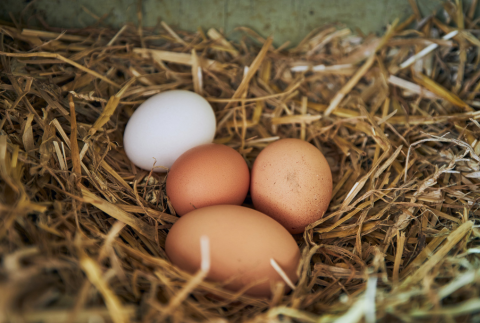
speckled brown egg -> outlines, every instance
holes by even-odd
[[[291,233],[302,233],[307,225],[321,218],[328,207],[332,193],[332,176],[330,168],[324,156],[316,147],[309,143],[298,139],[282,139],[267,146],[258,156],[253,165],[251,179],[251,195],[253,203],[256,209],[270,216],[279,222]]]
[[[224,145],[216,144],[206,144],[190,149],[179,157],[174,163],[170,169],[166,183],[166,192],[177,214],[182,215],[190,211],[207,206],[223,204],[240,205],[242,204],[248,192],[250,180],[250,175],[248,167],[242,156],[232,148]]]
[[[300,259],[300,251],[294,239],[284,227],[271,218],[255,210],[241,206],[223,205],[217,205],[194,210],[181,217],[172,227],[168,233],[165,245],[167,255],[173,264],[192,274],[198,271],[201,263],[200,238],[206,235],[209,239],[211,264],[207,279],[214,282],[225,283],[225,288],[235,292],[246,288],[246,294],[258,297],[269,297],[271,293],[271,285],[283,280],[279,274],[272,266],[270,262],[272,258],[294,284],[297,280],[296,270]]]

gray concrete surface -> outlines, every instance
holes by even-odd
[[[154,26],[160,20],[164,20],[172,26],[185,30],[194,31],[199,27],[206,29],[212,27],[224,30],[229,37],[235,39],[240,36],[234,31],[235,27],[242,26],[250,27],[264,36],[273,35],[276,46],[288,40],[295,44],[314,28],[328,23],[339,22],[353,28],[358,28],[364,33],[381,32],[386,25],[397,17],[404,18],[411,14],[410,6],[407,0],[143,0],[141,4],[145,26]],[[19,20],[20,14],[27,4],[31,4],[24,12],[23,21],[33,25],[39,25],[34,15],[39,15],[51,26],[67,28],[88,26],[95,23],[95,19],[89,14],[83,8],[98,16],[109,14],[104,23],[117,28],[127,22],[138,23],[136,12],[138,0],[0,0],[0,20],[11,21],[10,15]],[[425,16],[441,8],[441,0],[416,0],[422,12]]]

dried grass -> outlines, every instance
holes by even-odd
[[[383,38],[352,36],[350,30],[328,26],[314,30],[294,49],[274,48],[271,41],[246,28],[239,29],[246,35],[239,44],[230,42],[216,29],[194,33],[178,32],[163,22],[157,29],[125,25],[119,30],[94,27],[78,30],[59,30],[46,26],[44,31],[17,25],[0,25],[0,109],[0,208],[2,223],[0,230],[0,322],[200,322],[361,322],[387,321],[424,322],[480,322],[480,201],[480,111],[478,66],[480,62],[479,20],[474,20],[475,1],[462,12],[461,1],[444,3],[447,25],[433,16],[422,18],[414,0],[410,1],[416,14],[403,23],[391,25]],[[260,151],[270,142],[286,137],[302,138],[316,145],[325,154],[333,171],[334,191],[330,207],[324,217],[310,226],[303,236],[295,237],[303,251],[299,281],[292,292],[283,296],[283,286],[272,286],[274,292],[271,300],[253,298],[224,290],[221,285],[203,281],[204,270],[192,277],[169,264],[163,247],[168,230],[177,218],[164,192],[165,175],[138,170],[126,157],[122,147],[123,128],[136,107],[151,95],[176,88],[202,93],[215,109],[218,122],[216,141],[237,149],[251,165]],[[416,29],[406,29],[416,19]]]

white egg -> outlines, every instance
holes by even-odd
[[[196,146],[212,142],[216,131],[216,121],[213,109],[205,99],[196,93],[182,90],[174,90],[155,95],[150,98],[140,105],[129,120],[124,133],[124,149],[129,159],[140,168],[151,170],[155,164],[154,171],[164,172],[167,170],[157,166],[170,167],[178,157],[186,151]]]

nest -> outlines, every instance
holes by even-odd
[[[404,22],[391,24],[383,37],[352,35],[350,30],[336,24],[314,29],[297,47],[273,47],[271,38],[264,38],[248,28],[239,28],[245,36],[236,44],[214,29],[190,33],[174,30],[164,22],[151,29],[128,25],[116,31],[99,23],[86,29],[64,30],[44,26],[44,30],[31,29],[21,23],[0,25],[0,177],[1,224],[0,231],[0,322],[323,322],[479,322],[480,296],[480,207],[480,122],[479,99],[480,25],[473,15],[477,1],[465,9],[459,0],[444,2],[442,22],[433,15],[422,18],[414,5],[414,15]],[[330,163],[334,180],[333,196],[327,213],[296,239],[303,252],[296,289],[285,296],[278,288],[271,299],[258,299],[224,290],[220,284],[204,281],[173,267],[165,255],[164,244],[169,228],[177,219],[165,193],[165,174],[139,170],[127,158],[122,147],[123,128],[137,106],[151,95],[174,88],[198,92],[210,101],[216,113],[218,127],[215,141],[237,149],[251,165],[263,147],[280,138],[302,138],[319,147]]]

